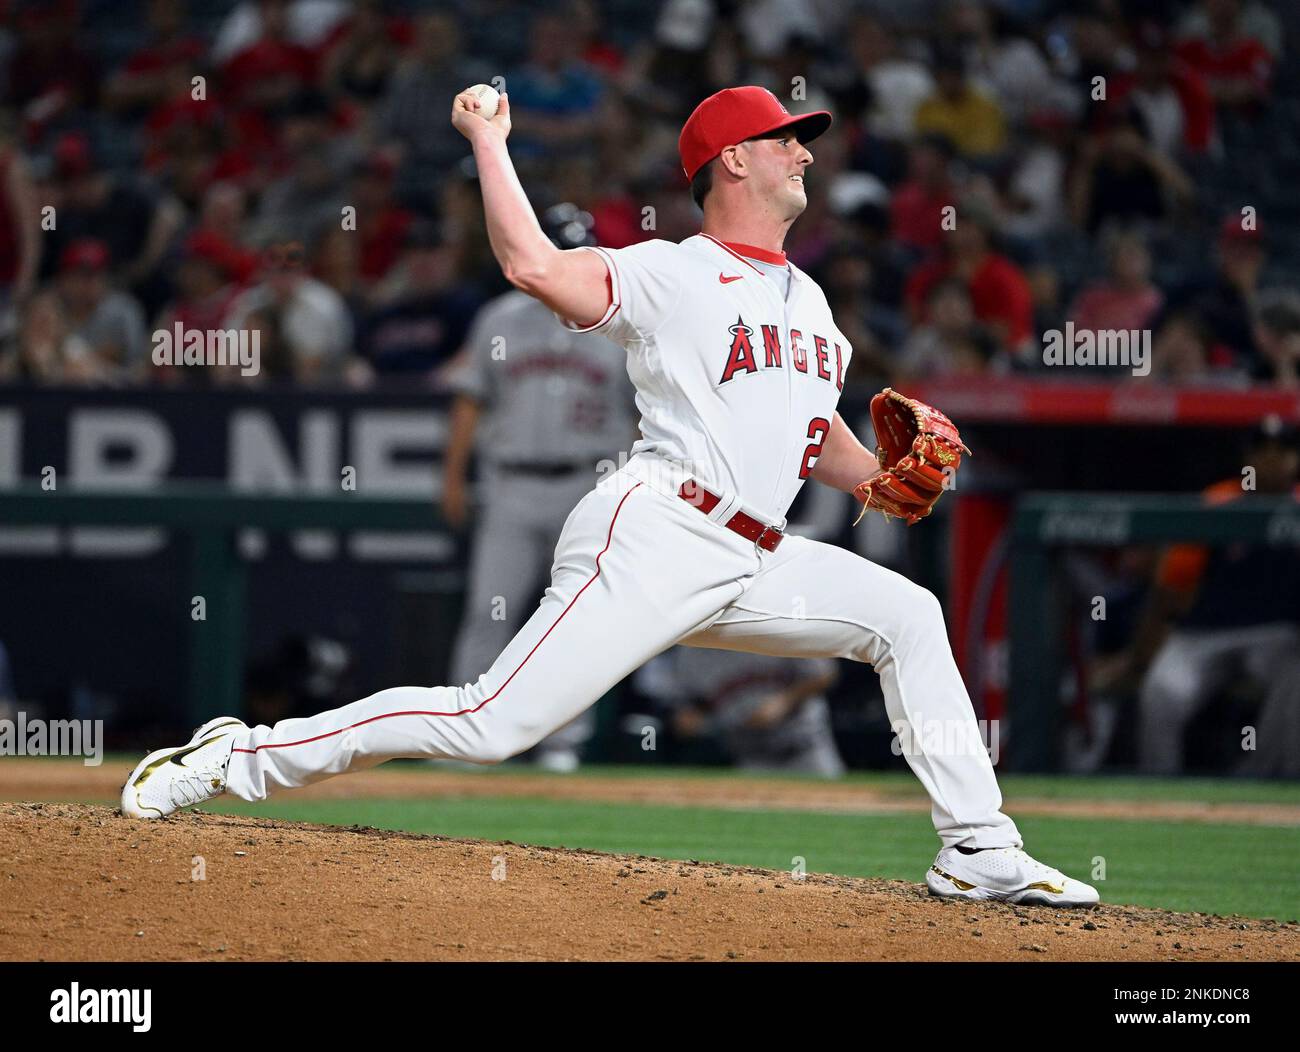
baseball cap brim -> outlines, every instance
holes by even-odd
[[[832,122],[832,115],[827,111],[815,111],[810,113],[796,115],[750,137],[756,138],[768,135],[780,130],[790,129],[801,144],[805,144],[817,138],[829,128]]]

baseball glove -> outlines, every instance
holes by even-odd
[[[871,413],[878,444],[876,453],[881,472],[860,484],[852,492],[864,504],[855,525],[869,509],[880,511],[888,518],[899,516],[912,525],[930,513],[944,490],[950,473],[959,467],[962,454],[971,455],[951,421],[941,411],[887,388],[872,398]]]

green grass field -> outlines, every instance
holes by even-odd
[[[431,834],[789,869],[800,856],[808,871],[920,881],[937,847],[927,816],[921,814],[853,815],[772,810],[752,811],[552,800],[510,797],[297,801],[287,794],[260,805],[246,805],[224,797],[209,807],[224,812],[339,825],[361,825]],[[1138,904],[1179,910],[1300,920],[1300,829],[1294,826],[1241,825],[1185,821],[1126,820],[1029,816],[1016,819],[1031,853],[1081,878],[1095,880],[1106,902]],[[1017,796],[1071,800],[1147,800],[1295,805],[1300,802],[1300,784],[1272,782],[1004,776],[1000,780],[1013,818]],[[916,797],[921,789],[908,773],[856,775],[853,780],[899,797]],[[656,778],[645,767],[600,767],[585,773],[631,778]],[[747,776],[722,771],[673,769],[674,777],[742,779]],[[510,779],[520,769],[508,767],[480,775],[488,779]]]

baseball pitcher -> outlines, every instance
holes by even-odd
[[[855,494],[864,506],[916,522],[930,513],[966,448],[944,414],[888,390],[872,400],[880,455],[864,449],[836,410],[852,350],[818,286],[784,257],[784,236],[807,204],[804,183],[814,159],[807,146],[832,122],[829,112],[792,115],[765,88],[740,86],[711,95],[694,110],[678,138],[682,166],[703,213],[702,231],[676,244],[656,239],[622,249],[559,249],[545,238],[508,154],[510,111],[506,95],[487,120],[473,91],[455,97],[450,118],[474,149],[491,245],[507,279],[578,331],[598,331],[623,348],[643,432],[625,466],[600,481],[571,511],[555,550],[550,587],[533,615],[478,680],[460,687],[396,687],[317,716],[250,728],[232,716],[207,722],[186,745],[146,756],[123,787],[123,812],[134,817],[160,816],[226,791],[250,801],[398,757],[451,758],[491,764],[526,750],[584,710],[622,677],[674,643],[779,656],[864,660],[877,670],[891,721],[911,728],[907,761],[931,798],[933,823],[943,845],[925,879],[939,896],[1069,906],[1096,904],[1097,891],[1026,855],[1016,825],[1006,814],[988,753],[941,743],[979,741],[970,700],[951,654],[940,605],[932,593],[845,549],[784,533],[786,510],[808,479]]]

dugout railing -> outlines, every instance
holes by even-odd
[[[1009,612],[1009,669],[1008,734],[1011,765],[1020,772],[1057,770],[1064,710],[1060,698],[1060,672],[1064,661],[1065,619],[1080,613],[1070,610],[1058,571],[1059,554],[1068,547],[1116,547],[1134,544],[1193,542],[1215,545],[1238,543],[1300,547],[1300,506],[1292,499],[1251,494],[1229,505],[1208,507],[1199,496],[1044,493],[1032,493],[1019,498],[1011,525]]]

